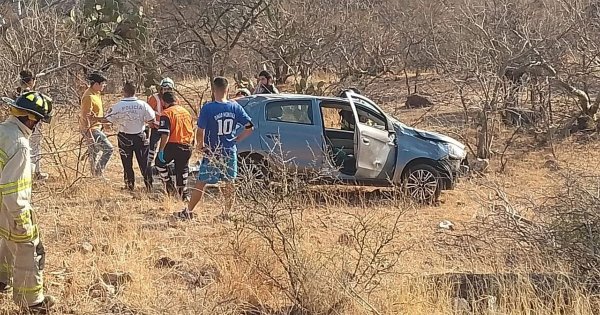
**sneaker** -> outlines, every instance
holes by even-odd
[[[48,295],[47,294],[42,302],[41,302],[27,307],[28,311],[29,311],[35,314],[46,314],[56,303],[56,299],[52,296]]]
[[[12,292],[12,288],[9,284],[1,282],[0,283],[0,294],[8,294]]]
[[[194,213],[192,212],[190,212],[186,209],[181,210],[183,211],[173,213],[173,215],[176,219],[183,220],[190,220],[194,219]]]

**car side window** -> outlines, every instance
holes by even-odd
[[[378,129],[385,130],[386,128],[385,118],[379,114],[367,109],[357,105],[357,111],[359,118],[359,122],[366,125],[377,128]]]
[[[268,121],[289,123],[306,124],[313,124],[312,105],[312,101],[302,100],[296,101],[292,100],[290,101],[277,101],[268,103],[265,108],[266,120]]]

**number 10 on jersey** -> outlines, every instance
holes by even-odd
[[[226,118],[228,119],[221,119],[217,120],[218,126],[218,135],[220,136],[227,135],[231,134],[233,130],[234,120],[230,118]]]

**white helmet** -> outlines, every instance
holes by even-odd
[[[175,88],[175,84],[173,80],[172,79],[167,77],[167,78],[162,79],[159,85],[161,87],[167,87],[173,89]]]

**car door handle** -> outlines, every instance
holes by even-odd
[[[366,144],[370,144],[370,140],[366,138],[362,138],[362,142]]]

